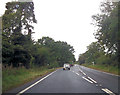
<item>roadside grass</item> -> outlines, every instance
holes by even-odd
[[[56,70],[56,68],[50,69],[49,69],[46,67],[40,67],[38,68],[33,68],[29,69],[21,68],[7,68],[2,70],[2,92],[5,92],[11,89],[19,86],[31,81],[36,78],[44,75],[55,70]]]
[[[106,72],[117,75],[120,75],[120,69],[116,66],[117,67],[110,65],[98,64],[92,65],[94,64],[82,64],[83,66],[94,69]]]

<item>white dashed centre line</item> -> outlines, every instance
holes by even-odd
[[[85,73],[80,69],[79,68],[80,72],[81,72],[85,75],[87,74]]]
[[[93,83],[93,82],[84,77],[81,77],[91,83]]]
[[[80,75],[78,73],[75,74]]]
[[[72,71],[73,73],[75,72],[73,71]]]
[[[95,83],[98,83],[96,81],[89,77],[87,77]]]
[[[82,72],[82,70],[80,68],[79,70]]]
[[[102,89],[102,90],[110,95],[116,95],[114,93],[106,88],[104,89]]]
[[[82,73],[85,75],[86,75],[83,71]]]

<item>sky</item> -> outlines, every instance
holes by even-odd
[[[36,18],[37,20],[37,24],[34,24],[34,30],[33,39],[37,40],[38,39],[42,38],[44,36],[48,36],[52,38],[56,41],[64,41],[71,45],[75,50],[75,58],[78,59],[79,54],[80,54],[84,53],[87,49],[87,47],[88,45],[96,40],[93,34],[95,32],[95,28],[92,24],[91,26],[92,20],[92,15],[99,13],[100,3],[104,0],[33,0],[35,9],[34,8]],[[16,1],[14,0],[1,0],[0,5],[0,15],[2,15],[4,13],[5,9],[5,3],[9,1]]]

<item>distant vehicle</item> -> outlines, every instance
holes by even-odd
[[[70,64],[64,64],[63,69],[64,70],[68,69],[69,71],[70,69]]]

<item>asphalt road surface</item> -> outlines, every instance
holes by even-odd
[[[59,69],[53,72],[42,78],[36,80],[30,83],[20,87],[8,92],[9,93],[17,93],[17,95],[23,94],[26,93],[101,93],[106,95],[107,94],[114,95],[118,94],[118,80],[119,76],[114,75],[110,74],[95,70],[84,67],[79,65],[76,65],[72,67],[70,68],[72,69],[68,70]]]

